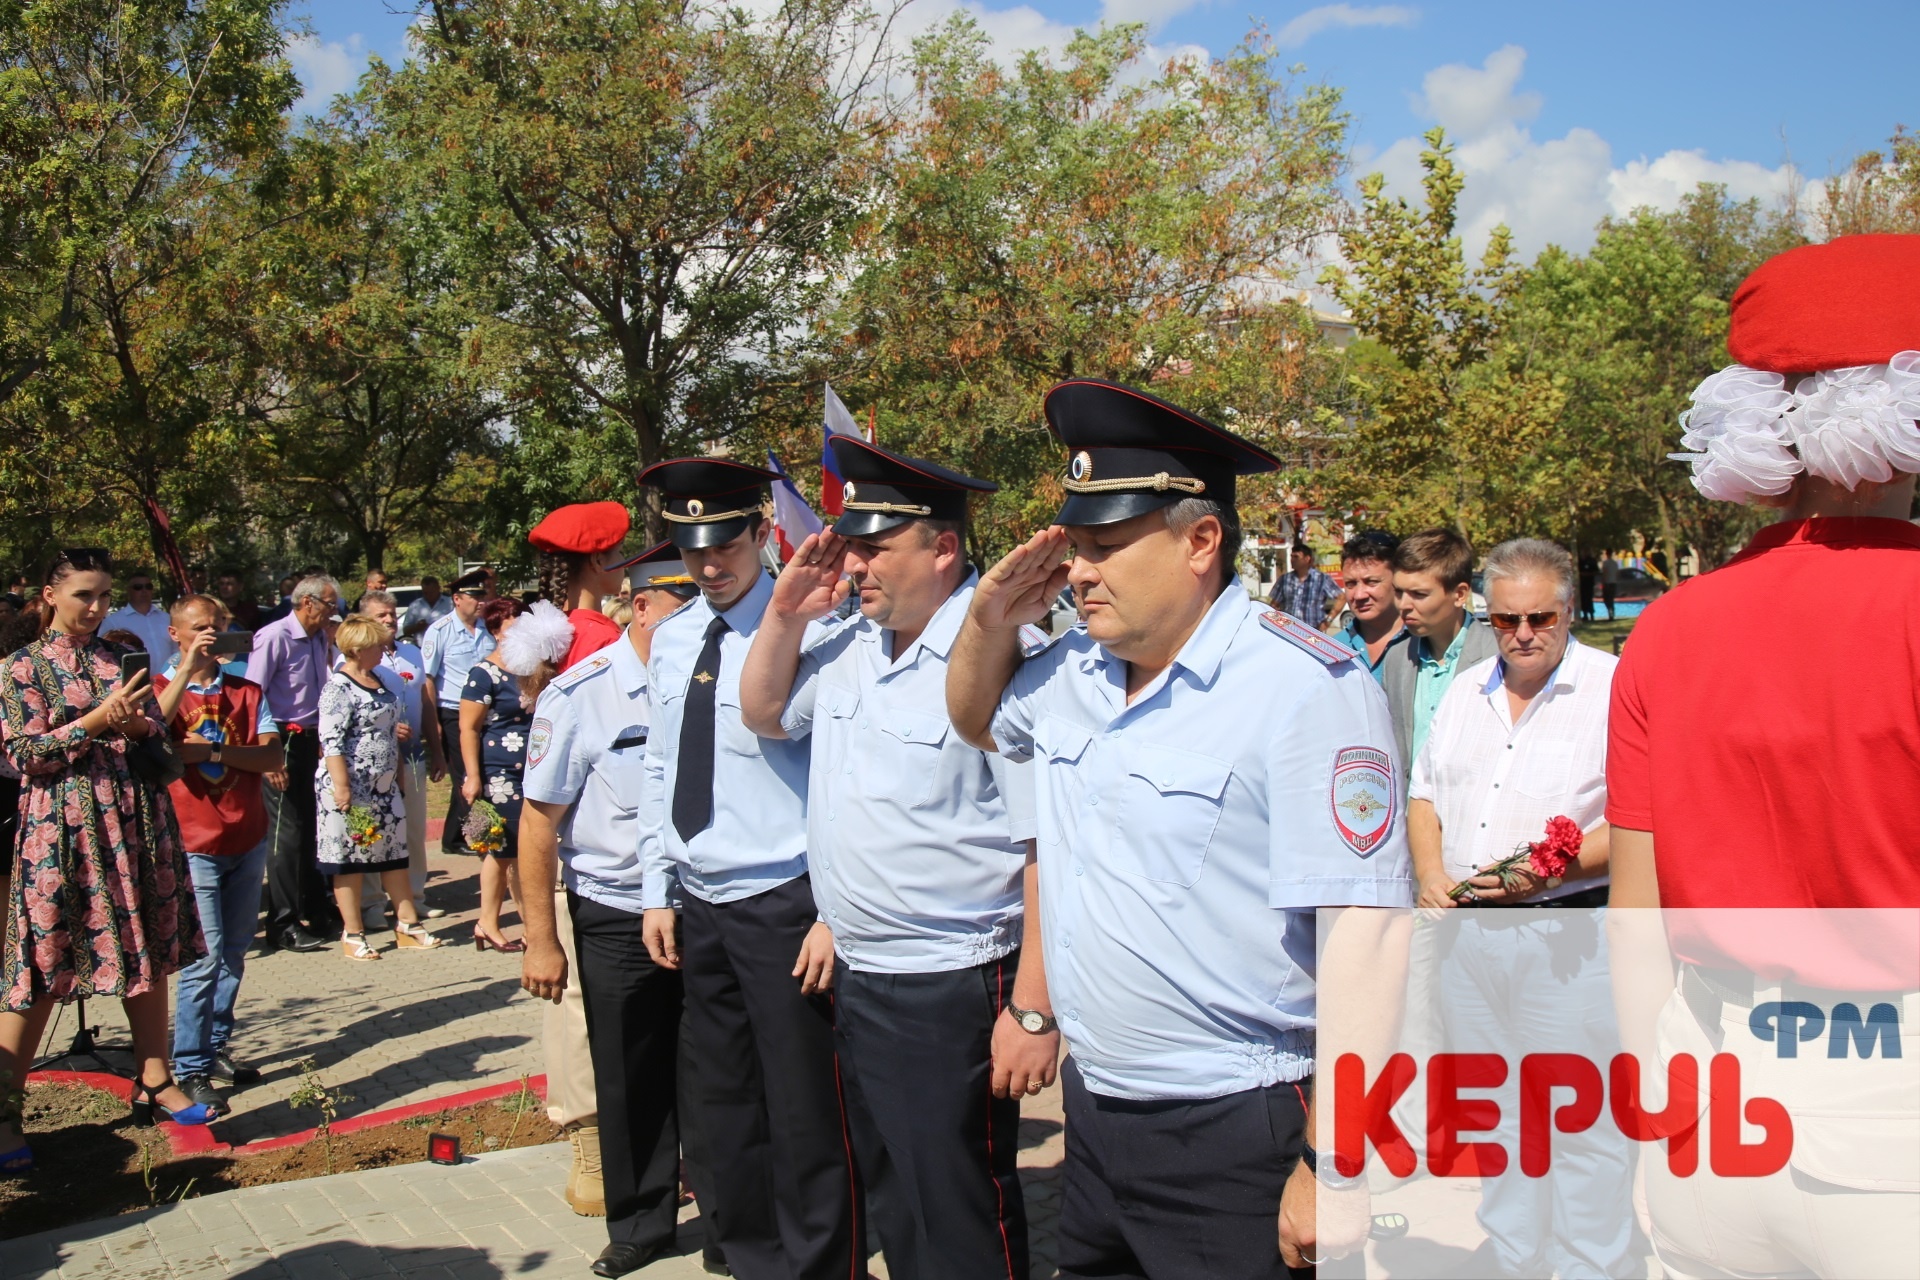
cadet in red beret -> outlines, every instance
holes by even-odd
[[[1920,703],[1920,529],[1911,523],[1920,439],[1920,236],[1857,236],[1793,250],[1762,264],[1734,294],[1727,348],[1737,363],[1704,380],[1681,419],[1695,486],[1709,499],[1752,502],[1779,512],[1729,563],[1674,590],[1646,610],[1627,642],[1612,685],[1607,772],[1613,907],[1662,907],[1685,998],[1661,1017],[1659,1051],[1756,1053],[1771,1067],[1775,1045],[1721,1030],[1760,1024],[1769,990],[1788,985],[1818,1006],[1838,1007],[1820,992],[1911,992],[1918,983],[1913,908],[1920,907]],[[1839,1114],[1859,1103],[1823,1083],[1810,1098],[1780,1092],[1796,1127],[1790,1165],[1767,1177],[1673,1180],[1663,1159],[1643,1160],[1655,1245],[1669,1274],[1920,1275],[1920,1199],[1887,1161],[1920,1119],[1910,1091],[1865,1123]],[[1843,928],[1818,911],[1768,911],[1764,930],[1739,914],[1674,908],[1898,908],[1850,914]]]
[[[632,525],[627,507],[617,501],[565,505],[550,513],[529,532],[528,541],[540,550],[539,593],[563,611],[574,628],[574,639],[560,670],[564,670],[619,638],[621,629],[600,611],[601,600],[619,590],[621,568],[602,562],[623,543]]]

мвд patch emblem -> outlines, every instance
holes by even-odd
[[[1336,830],[1350,849],[1363,858],[1371,855],[1390,832],[1397,810],[1396,782],[1391,758],[1385,751],[1366,745],[1338,749],[1334,757],[1330,790],[1331,813]]]

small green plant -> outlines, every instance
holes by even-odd
[[[342,1104],[354,1100],[353,1095],[328,1088],[320,1078],[314,1060],[309,1056],[298,1063],[301,1074],[300,1082],[288,1099],[290,1106],[296,1109],[318,1111],[320,1119],[317,1129],[323,1144],[325,1173],[334,1173],[333,1153],[331,1145],[331,1127]]]
[[[531,1089],[529,1076],[523,1073],[520,1079],[520,1090],[500,1103],[503,1108],[513,1113],[514,1118],[504,1145],[507,1149],[512,1147],[519,1127],[526,1114],[540,1104],[538,1097]]]

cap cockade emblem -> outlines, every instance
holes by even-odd
[[[843,500],[857,500],[857,486],[855,482],[847,482],[843,488]]]
[[[698,517],[704,514],[704,503],[700,500],[696,498],[694,499],[688,499],[686,503],[687,514],[692,517]]]
[[[1093,461],[1089,452],[1083,450],[1076,453],[1071,460],[1069,468],[1069,475],[1073,480],[1083,482],[1089,480],[1093,473]]]

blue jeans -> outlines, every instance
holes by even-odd
[[[256,930],[269,844],[264,841],[248,853],[234,857],[191,853],[187,856],[208,954],[181,971],[178,983],[173,1044],[173,1067],[177,1077],[209,1073],[214,1055],[225,1050],[234,1026],[234,1009],[245,966],[245,956]]]

